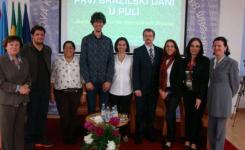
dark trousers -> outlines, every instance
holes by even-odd
[[[147,135],[152,134],[153,134],[153,126],[155,117],[156,105],[158,96],[158,92],[156,91],[140,96],[142,97],[136,97],[136,136],[139,137],[143,137],[144,132],[144,130]]]
[[[180,100],[180,96],[178,96],[174,94],[170,94],[170,96],[169,94],[165,100],[166,110],[166,114],[167,130],[167,140],[171,142],[173,142],[175,139],[176,117],[176,110],[178,106]]]
[[[204,102],[202,102],[198,110],[195,107],[196,101],[196,97],[195,97],[193,92],[189,91],[184,94],[184,98],[185,116],[185,135],[186,141],[190,141],[192,143],[196,144],[200,144],[201,142],[201,132],[202,118],[204,111],[206,103]]]
[[[1,145],[2,150],[24,150],[24,127],[26,111],[26,106],[25,106],[22,104],[17,107],[10,106],[4,105],[0,105],[0,120],[1,126],[0,124],[1,129],[0,134],[1,132],[2,147]]]
[[[26,133],[25,137],[26,143],[38,143],[43,140],[47,117],[48,109],[49,105],[50,91],[48,90],[42,90],[38,91],[31,91],[30,94],[30,101],[27,107],[27,117]]]
[[[130,104],[132,96],[132,94],[125,96],[119,96],[111,94],[110,95],[109,99],[110,105],[111,107],[115,105],[117,106],[118,110],[119,113],[124,114],[128,114],[129,116]],[[126,125],[122,127],[121,126],[120,131],[122,136],[125,136],[128,128],[128,125]]]
[[[226,130],[226,126],[227,118],[225,117],[216,117],[209,115],[208,126],[208,136],[210,143],[210,149],[213,150],[223,150],[224,148],[225,138]]]
[[[55,90],[54,92],[58,110],[60,117],[60,123],[61,131],[64,143],[65,142],[75,142],[76,138],[76,130],[78,126],[78,122],[77,111],[78,107],[79,107],[82,90],[66,92],[61,90]]]
[[[94,87],[94,90],[90,91],[87,92],[88,100],[88,113],[94,113],[96,110],[96,100],[97,94],[99,94],[100,104],[100,109],[103,102],[106,106],[108,104],[108,100],[109,96],[108,92],[104,92],[102,88],[103,83],[93,83]]]

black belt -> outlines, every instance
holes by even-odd
[[[59,90],[65,93],[68,93],[75,92],[75,93],[83,91],[82,90],[82,88],[67,88],[69,89],[65,89]]]

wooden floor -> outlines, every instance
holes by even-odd
[[[240,150],[245,150],[245,109],[240,109],[239,111],[238,109],[236,121],[234,127],[232,126],[233,124],[233,119],[229,119],[227,123],[227,131],[226,138],[235,146]]]

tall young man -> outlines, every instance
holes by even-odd
[[[110,88],[114,72],[114,66],[113,47],[111,39],[102,33],[102,29],[106,22],[106,19],[103,13],[99,12],[95,12],[91,17],[91,23],[94,29],[92,33],[86,36],[82,40],[81,48],[80,63],[80,68],[81,74],[85,80],[88,98],[88,112],[90,113],[95,112],[96,104],[96,95],[99,94],[100,102],[100,106],[102,103],[107,104],[108,100],[108,92]]]

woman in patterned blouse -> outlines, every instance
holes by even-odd
[[[80,75],[79,59],[74,56],[75,48],[75,44],[71,41],[66,41],[63,45],[64,55],[56,60],[53,64],[52,68],[51,79],[51,100],[52,102],[56,101],[58,110],[60,117],[60,122],[63,141],[66,144],[76,144],[76,131],[75,131],[78,119],[76,113],[80,103],[80,98],[83,104],[86,98],[86,93],[84,87],[82,91],[82,79]]]

